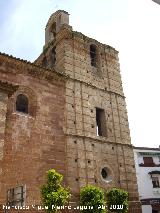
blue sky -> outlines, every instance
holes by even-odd
[[[109,26],[114,25],[118,22],[121,24],[127,17],[127,0],[122,0],[122,2],[115,0],[100,0],[100,6],[97,1],[89,0],[85,1],[73,0],[20,0],[10,0],[6,1],[4,0],[0,0],[0,24],[1,28],[0,39],[0,45],[1,51],[12,54],[21,58],[25,58],[32,61],[38,56],[42,49],[44,42],[44,28],[50,15],[55,11],[59,9],[64,9],[70,13],[70,24],[73,26],[74,30],[80,31],[90,36],[90,37],[94,37],[93,35],[99,34],[100,35],[107,30],[107,34],[109,35]],[[105,37],[99,40],[105,42]],[[119,8],[123,8],[120,11]]]
[[[150,0],[98,0],[21,0],[0,0],[0,51],[10,54],[14,56],[32,61],[36,59],[41,52],[44,44],[44,29],[48,19],[52,13],[59,9],[64,9],[70,13],[70,25],[72,25],[74,30],[79,31],[101,42],[112,46],[118,50],[119,54],[124,91],[127,98],[126,99],[131,133],[132,143],[137,146],[159,147],[160,143],[160,127],[159,123],[160,119],[160,97],[159,93],[160,89],[160,59],[160,31],[159,27],[160,13],[160,6]]]

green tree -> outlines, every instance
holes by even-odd
[[[125,192],[127,191],[120,189],[114,188],[107,191],[107,205],[110,212],[125,213],[129,212],[128,211],[128,192]]]
[[[105,203],[104,192],[100,188],[90,185],[88,185],[84,187],[80,190],[80,206],[83,208],[84,206],[84,209],[82,209],[81,210],[82,213],[102,213],[106,212],[106,209],[102,209],[105,207]]]
[[[49,213],[55,213],[58,211],[56,207],[61,206],[62,206],[66,203],[71,196],[71,195],[68,188],[66,189],[61,185],[63,178],[64,177],[53,169],[47,172],[47,183],[41,187],[41,190],[42,202],[45,207],[46,211]]]

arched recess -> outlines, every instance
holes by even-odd
[[[7,114],[15,113],[19,113],[27,115],[34,117],[36,116],[37,104],[37,98],[35,92],[30,88],[22,86],[20,86],[18,90],[9,98],[8,105],[8,112]]]

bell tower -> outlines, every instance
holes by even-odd
[[[69,25],[69,13],[63,10],[59,10],[57,11],[53,14],[51,16],[49,19],[45,29],[45,45],[46,45],[55,39],[56,34],[59,32],[63,24],[64,25]]]
[[[45,33],[45,45],[42,53],[35,62],[37,64],[46,68],[51,72],[58,72],[65,76],[66,80],[65,91],[65,120],[63,126],[63,130],[66,137],[66,147],[65,152],[66,156],[66,173],[64,177],[66,183],[71,189],[73,202],[78,202],[80,188],[88,184],[92,184],[107,189],[115,187],[124,189],[129,192],[129,196],[130,206],[129,213],[141,213],[134,162],[133,147],[131,143],[129,126],[125,98],[123,91],[118,54],[118,51],[109,45],[103,44],[92,38],[90,38],[80,32],[74,31],[69,24],[69,14],[63,10],[59,10],[51,16],[46,26]]]

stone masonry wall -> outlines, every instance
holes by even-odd
[[[66,106],[65,125],[64,129],[67,137],[67,158],[66,177],[67,183],[71,188],[73,195],[74,193],[73,201],[79,201],[79,189],[87,184],[93,184],[102,187],[106,190],[113,187],[119,187],[129,191],[130,207],[130,213],[140,213],[141,209],[140,205],[135,172],[133,152],[131,141],[125,99],[123,92],[118,55],[118,52],[112,47],[102,44],[95,40],[87,37],[80,33],[72,31],[70,26],[63,26],[53,42],[49,44],[41,55],[36,61],[37,64],[42,64],[43,59],[46,55],[48,67],[51,63],[50,58],[53,47],[56,47],[56,62],[54,66],[58,71],[68,76],[66,84]],[[97,136],[96,129],[96,108],[100,108],[104,109],[105,115],[106,137]],[[91,66],[90,53],[90,44],[96,45],[97,62],[96,67]],[[101,175],[101,171],[103,167],[108,167],[112,181],[108,182],[104,181]]]
[[[78,201],[79,189],[87,184],[92,184],[97,185],[106,189],[113,187],[119,187],[129,191],[130,207],[130,212],[141,212],[137,187],[137,182],[135,172],[133,152],[131,144],[129,127],[125,99],[123,92],[117,51],[107,45],[103,45],[96,41],[86,37],[80,33],[70,31],[64,28],[57,36],[56,55],[57,58],[55,66],[64,70],[65,74],[68,75],[68,80],[66,84],[66,124],[67,146],[67,182],[71,188]],[[107,133],[107,137],[97,136],[96,131],[96,107],[104,109],[105,113],[105,118]],[[91,66],[89,48],[91,43],[97,46],[97,67]],[[109,169],[112,181],[107,183],[101,178],[101,169],[105,167]]]

